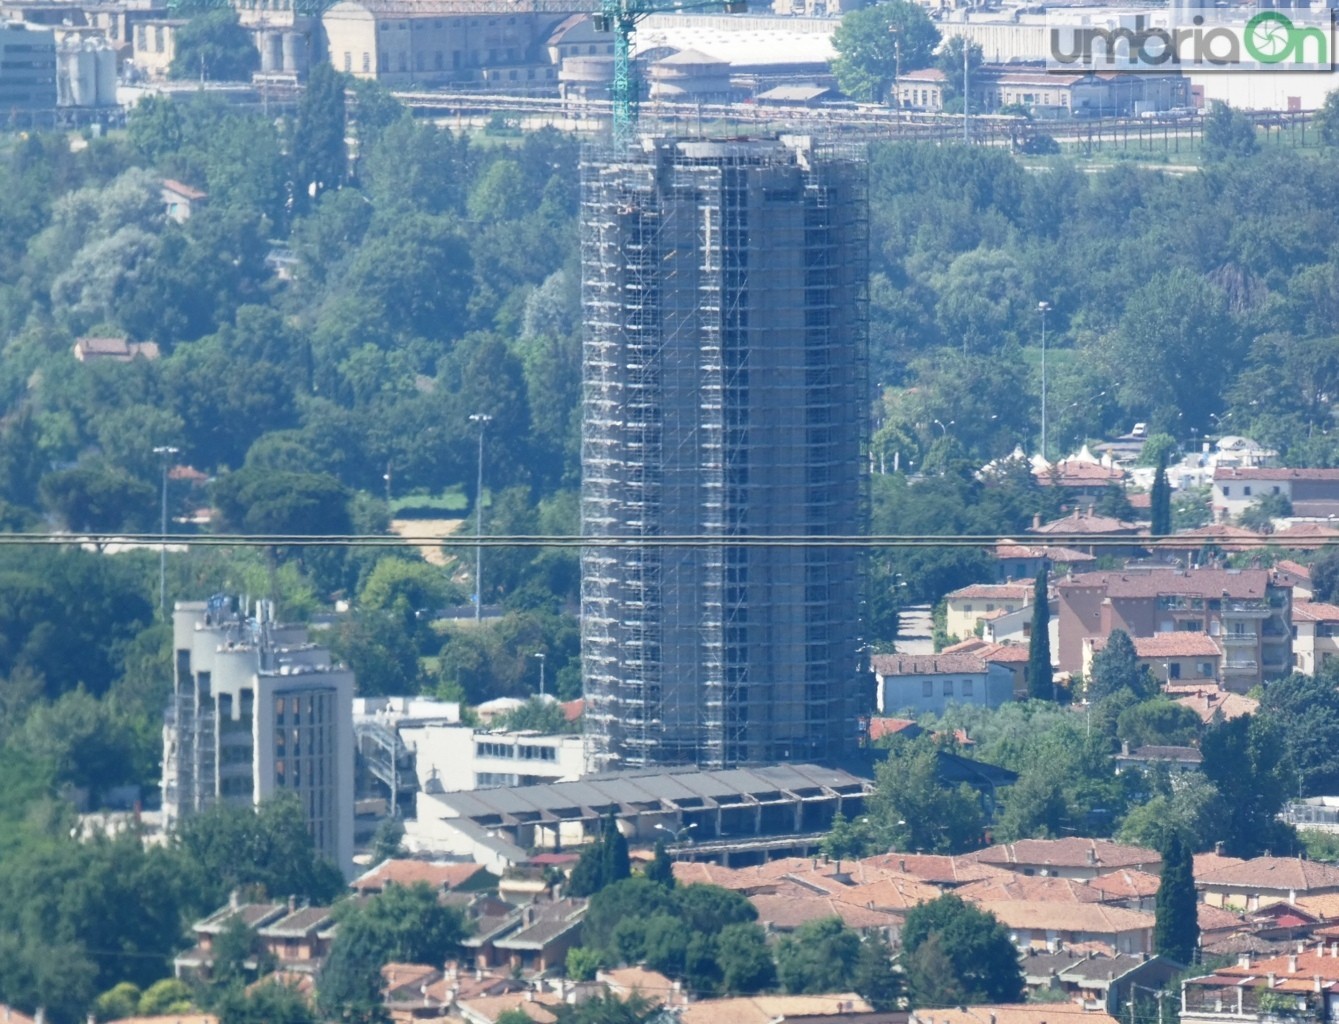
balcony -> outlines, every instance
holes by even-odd
[[[1238,632],[1234,631],[1221,633],[1217,639],[1226,646],[1255,646],[1259,639],[1259,634],[1253,631],[1249,632]]]

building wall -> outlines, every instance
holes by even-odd
[[[686,762],[712,767],[772,761],[824,759],[851,745],[861,698],[858,679],[860,556],[853,547],[730,545],[731,535],[852,535],[863,528],[867,243],[864,163],[774,141],[720,143],[660,140],[618,162],[594,160],[583,167],[584,414],[583,418],[583,533],[646,539],[644,546],[588,547],[583,554],[582,643],[587,729],[595,767]],[[719,536],[720,546],[679,547],[653,543],[655,536]]]
[[[52,110],[57,106],[57,77],[55,33],[48,30],[30,28],[21,24],[0,24],[0,115],[8,116],[12,112],[30,112]]]
[[[305,643],[305,631],[264,622],[263,617],[243,621],[220,603],[178,602],[174,609],[174,698],[164,726],[163,793],[164,826],[170,831],[187,818],[219,802],[249,807],[286,790],[297,795],[319,851],[348,874],[352,869],[355,750],[352,723],[353,675],[346,669],[331,665],[327,650]]]
[[[462,726],[435,725],[400,729],[405,744],[415,753],[415,764],[421,788],[435,780],[445,792],[526,785],[549,781],[573,781],[580,777],[584,764],[583,742],[579,735],[543,735],[525,732],[493,732]]]
[[[1030,599],[1022,598],[981,598],[951,598],[946,601],[945,621],[947,633],[960,639],[967,639],[975,635],[977,627],[985,615],[1002,610],[1011,613],[1030,605]]]
[[[986,672],[977,674],[927,674],[887,677],[876,676],[879,711],[889,713],[906,710],[916,714],[930,713],[941,714],[951,705],[973,705],[994,708],[1014,699],[1014,677],[1011,671],[999,665],[989,665]]]
[[[1293,643],[1294,668],[1301,673],[1313,674],[1332,660],[1339,658],[1339,623],[1297,621],[1294,626],[1295,636]]]

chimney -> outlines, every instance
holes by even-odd
[[[535,994],[533,989],[526,989],[526,1001],[533,1003],[535,1000]]]
[[[902,873],[906,873],[906,862],[905,858],[899,858],[899,871]]]
[[[1288,959],[1288,970],[1290,974],[1298,972],[1298,958],[1296,954],[1291,954]]]
[[[1095,866],[1098,862],[1096,851],[1094,847],[1090,845],[1086,853],[1086,861],[1089,866]]]
[[[1221,840],[1214,843],[1214,854],[1217,856],[1224,856],[1224,844]]]
[[[234,911],[240,908],[240,895],[237,889],[230,890],[229,899],[229,908]]]
[[[1276,986],[1277,980],[1277,976],[1275,972],[1269,972],[1267,975],[1267,987],[1272,990]]]
[[[34,1020],[35,1024],[45,1024],[45,1008],[39,1005],[34,1014]]]
[[[288,912],[291,914],[296,912],[297,908],[297,899],[296,895],[290,895],[288,898]]]
[[[1239,967],[1245,969],[1251,969],[1253,965],[1252,962],[1252,956],[1250,952],[1245,952],[1239,959]]]
[[[1321,993],[1323,988],[1320,974],[1315,974],[1313,977],[1314,992]]]
[[[1330,954],[1332,958],[1339,958],[1339,942],[1332,942],[1330,946]]]
[[[1033,529],[1038,529],[1042,524],[1042,518],[1040,512],[1034,513],[1033,522]]]

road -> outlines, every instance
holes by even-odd
[[[903,654],[933,654],[933,626],[930,605],[915,605],[903,608],[900,613],[898,634],[895,645],[897,652]]]

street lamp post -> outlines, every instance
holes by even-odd
[[[180,450],[176,447],[164,445],[152,448],[154,454],[160,457],[162,463],[161,472],[160,564],[160,611],[166,611],[165,590],[165,570],[167,523],[167,496],[168,466],[171,456],[178,454]]]
[[[469,415],[469,421],[478,424],[479,430],[477,468],[476,507],[476,561],[475,584],[476,623],[481,622],[483,601],[481,571],[482,553],[483,477],[484,438],[486,427],[493,417],[489,414],[478,413]]]
[[[898,26],[890,26],[889,30],[893,38],[895,59],[894,64],[893,96],[897,114],[896,122],[900,125],[902,118],[901,112],[902,106],[900,95],[900,64],[901,52],[900,39],[901,31]]]
[[[1040,301],[1037,306],[1041,319],[1041,454],[1043,459],[1047,459],[1047,358],[1046,335],[1046,317],[1051,308],[1050,302]]]
[[[681,845],[682,837],[697,827],[697,823],[691,823],[676,829],[668,827],[662,823],[658,823],[653,827],[657,830],[665,832],[672,837],[672,841],[676,847],[676,860],[678,860],[680,851],[677,848]]]
[[[539,661],[539,696],[542,698],[545,694],[545,677],[546,655],[544,652],[537,652],[531,655]]]

